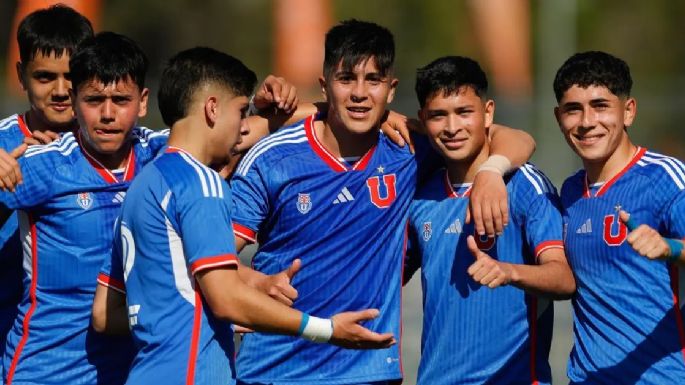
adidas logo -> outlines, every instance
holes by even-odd
[[[457,220],[450,224],[448,228],[444,231],[444,233],[449,234],[458,234],[462,233],[463,229],[462,223],[461,223],[459,219],[457,219]]]
[[[341,191],[337,196],[337,197],[333,202],[333,204],[345,203],[346,202],[352,201],[355,199],[354,198],[347,188],[348,187],[344,187]]]
[[[126,193],[126,192],[121,191],[123,192],[117,192],[112,200],[113,203],[122,203],[125,197]]]
[[[588,218],[576,231],[577,234],[587,234],[592,232],[592,230],[591,219]]]

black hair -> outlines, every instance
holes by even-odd
[[[564,62],[557,72],[554,81],[553,86],[557,102],[559,102],[567,90],[575,85],[584,88],[591,86],[599,86],[608,88],[613,94],[622,97],[626,97],[630,96],[632,85],[632,80],[629,67],[626,62],[608,53],[600,51],[587,51],[589,52],[576,53]]]
[[[325,38],[325,52],[323,70],[324,76],[328,77],[334,73],[341,62],[343,70],[351,71],[354,66],[370,58],[374,58],[379,72],[384,76],[391,72],[393,66],[395,54],[395,47],[393,35],[388,29],[373,23],[351,19],[342,22],[329,30]]]
[[[488,90],[488,79],[478,63],[474,60],[466,57],[458,56],[445,56],[435,60],[424,67],[417,70],[415,90],[420,105],[423,109],[428,98],[442,92],[446,95],[450,95],[458,93],[464,87],[471,87],[480,98],[485,98]]]
[[[235,96],[247,96],[252,93],[257,82],[256,75],[239,60],[229,55],[211,48],[203,47],[197,47],[179,52],[169,60],[162,74],[158,94],[158,104],[164,123],[170,127],[177,121],[186,116],[196,90],[206,84],[217,84],[227,89]]]
[[[94,34],[92,26],[88,19],[71,8],[62,4],[57,4],[44,9],[37,10],[28,15],[20,22],[17,32],[17,40],[19,48],[20,59],[23,65],[32,60],[39,52],[46,56],[53,54],[58,58],[66,52],[69,56],[73,53],[77,45]]]
[[[101,32],[93,37],[83,41],[72,55],[69,62],[73,91],[77,92],[79,87],[88,81],[97,80],[105,84],[109,84],[129,79],[137,84],[140,90],[144,89],[146,72],[148,67],[148,59],[139,46],[131,39],[125,36],[111,32]]]

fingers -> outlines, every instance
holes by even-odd
[[[364,321],[375,319],[379,314],[379,310],[375,309],[368,309],[364,310],[355,312],[350,312],[351,318],[355,323],[358,323]]]
[[[26,144],[22,144],[14,149],[11,154],[9,154],[3,150],[0,150],[0,189],[14,192],[17,185],[23,181],[20,168],[15,156],[18,157],[26,150]]]
[[[27,149],[28,145],[24,143],[22,143],[14,149],[13,149],[11,153],[9,154],[12,158],[17,159],[22,156]]]
[[[478,247],[476,242],[474,236],[470,235],[467,238],[467,246],[469,250],[475,258],[477,260],[487,255],[481,251]]]
[[[475,230],[478,235],[485,235],[485,228],[483,224],[482,209],[480,202],[480,200],[472,195],[470,199],[469,204],[470,219],[474,226]]]
[[[494,237],[495,234],[494,217],[493,209],[490,202],[484,201],[482,207],[481,213],[482,225],[485,229],[485,233],[490,237]]]
[[[246,327],[235,324],[234,325],[234,332],[237,333],[252,333],[255,331],[251,329]]]
[[[629,231],[634,231],[637,227],[635,221],[630,219],[630,214],[623,210],[619,210],[619,219],[625,224]]]
[[[396,343],[395,339],[392,333],[377,333],[362,326],[358,323],[375,318],[379,315],[378,309],[367,309],[361,311],[340,313],[332,317],[333,325],[333,335],[331,342],[337,345],[354,349],[373,349],[386,348]]]
[[[272,105],[279,109],[283,110],[287,113],[292,113],[295,109],[299,101],[296,87],[289,83],[284,78],[271,75],[268,75],[255,95],[253,102],[258,109],[266,108]]]
[[[59,138],[59,135],[51,131],[43,131],[45,132],[37,131],[33,131],[32,134],[33,138],[37,140],[40,144],[48,144]]]
[[[631,246],[637,253],[650,259],[660,259],[670,255],[670,249],[667,243],[656,230],[646,225],[640,225],[630,233],[626,239]],[[630,220],[620,213],[621,220],[625,219]]]
[[[385,135],[394,143],[400,147],[404,147],[406,143],[405,139],[399,131],[393,128],[391,124],[386,121],[382,125],[382,130]]]
[[[286,276],[291,280],[300,269],[301,267],[301,259],[297,258],[299,259],[295,259],[288,269],[285,272]]]

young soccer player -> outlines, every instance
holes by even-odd
[[[419,164],[425,164],[427,143],[417,144],[416,156],[390,142],[378,129],[387,105],[393,98],[397,80],[393,77],[394,43],[392,35],[388,30],[373,23],[351,20],[335,26],[326,35],[322,88],[329,107],[325,114],[313,116],[279,131],[255,145],[242,160],[232,180],[235,206],[234,227],[238,251],[247,243],[258,241],[260,246],[253,260],[255,269],[270,275],[282,270],[301,257],[303,269],[291,281],[299,293],[293,306],[300,311],[328,317],[342,310],[376,308],[380,310],[379,317],[368,323],[367,328],[400,335],[400,296],[407,211],[417,183]],[[239,382],[247,384],[351,384],[396,382],[402,377],[399,347],[369,351],[353,351],[274,334],[252,333],[243,338],[236,364]],[[522,162],[533,150],[516,148],[526,153]]]
[[[0,157],[5,161],[2,165],[7,167],[7,180],[0,178],[0,189],[22,179],[15,159],[27,148],[21,144],[28,140],[49,140],[56,137],[56,133],[65,132],[75,127],[71,100],[69,96],[70,81],[68,65],[69,59],[77,44],[94,34],[89,21],[71,8],[61,5],[55,5],[48,8],[35,11],[24,18],[18,28],[17,37],[21,60],[16,65],[18,78],[27,94],[30,109],[22,114],[14,114],[0,121]],[[23,290],[22,281],[22,255],[16,214],[12,213],[0,230],[0,358],[4,350],[6,337],[16,317]],[[23,301],[30,301],[26,296]]]
[[[630,94],[632,81],[628,65],[622,60],[604,52],[594,51],[574,54],[559,69],[554,80],[554,91],[558,102],[555,115],[567,143],[582,160],[584,168],[566,180],[561,191],[564,218],[566,251],[577,280],[577,294],[573,297],[574,319],[574,345],[568,365],[568,375],[572,384],[669,384],[685,382],[685,328],[683,322],[683,278],[682,257],[664,252],[646,259],[629,244],[640,237],[639,232],[628,238],[628,227],[619,220],[619,210],[629,211],[631,222],[657,229],[664,237],[682,239],[685,234],[685,168],[679,160],[646,150],[631,141],[628,130],[636,118],[637,102]]]
[[[443,157],[446,167],[437,171],[417,192],[409,211],[409,237],[410,247],[405,274],[409,277],[420,266],[423,291],[424,317],[418,384],[490,383],[505,384],[551,384],[551,375],[548,360],[552,334],[553,308],[550,297],[569,297],[575,288],[573,276],[563,252],[562,221],[555,189],[546,176],[531,164],[526,164],[504,177],[509,197],[510,223],[497,238],[479,237],[472,224],[464,224],[472,183],[476,174],[486,170],[482,167],[489,154],[488,132],[495,112],[495,102],[487,98],[488,79],[476,61],[464,57],[447,56],[436,60],[418,70],[415,88],[421,108],[419,114],[433,148]]]
[[[228,320],[258,330],[302,336],[313,341],[368,348],[383,348],[394,343],[392,334],[376,334],[356,324],[374,317],[376,310],[334,315],[330,320],[316,319],[286,306],[243,283],[236,271],[238,262],[232,237],[220,237],[214,230],[230,228],[231,191],[216,171],[229,161],[231,150],[239,141],[250,94],[256,82],[255,74],[233,57],[208,48],[194,48],[179,53],[170,60],[162,75],[159,94],[159,105],[165,123],[171,127],[168,150],[148,166],[131,186],[122,207],[119,246],[115,248],[109,280],[124,281],[129,322],[138,350],[126,384],[234,384],[232,333]]]

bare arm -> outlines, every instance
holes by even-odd
[[[496,124],[492,124],[489,131],[490,147],[490,155],[501,155],[507,158],[511,163],[512,167],[519,167],[529,160],[535,151],[536,145],[535,141],[532,136],[523,130],[516,129]]]
[[[538,256],[539,265],[514,264],[497,261],[478,249],[473,236],[469,236],[467,241],[469,249],[477,260],[469,267],[468,272],[474,280],[482,285],[492,288],[510,284],[529,292],[557,299],[569,299],[576,287],[574,278],[562,248],[553,248],[545,250]]]
[[[97,332],[109,334],[122,335],[129,335],[128,319],[125,294],[122,293],[102,284],[98,284],[96,290],[95,297],[92,309],[92,323],[93,327]]]
[[[215,316],[221,319],[258,331],[293,335],[297,335],[303,319],[302,313],[278,302],[257,290],[250,287],[243,282],[235,269],[223,268],[217,268],[197,272],[196,278],[204,297]],[[395,342],[391,333],[378,334],[362,327],[359,322],[375,318],[379,311],[372,309],[356,312],[340,313],[332,317],[333,327],[333,332],[330,343],[349,348],[384,348],[390,346]]]

